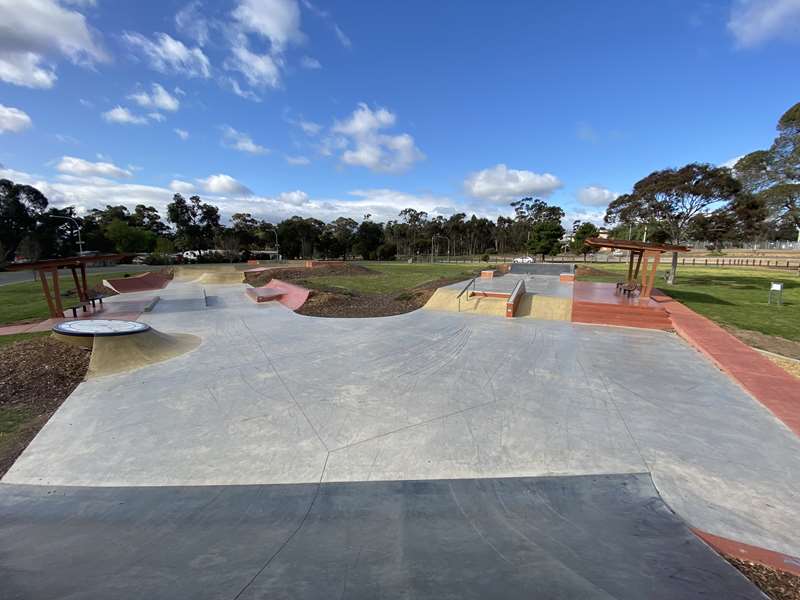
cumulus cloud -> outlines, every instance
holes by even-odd
[[[203,15],[201,11],[202,4],[198,1],[193,1],[188,4],[177,13],[175,17],[175,21],[176,29],[181,33],[190,38],[202,47],[208,42],[210,29],[208,21]]]
[[[464,188],[469,195],[496,203],[501,203],[527,196],[536,196],[547,197],[554,191],[562,187],[562,183],[556,176],[549,173],[539,174],[531,171],[510,169],[504,164],[499,164],[493,167],[469,174],[464,182]]]
[[[205,191],[214,194],[224,195],[243,196],[252,195],[252,191],[232,177],[226,174],[215,174],[203,179],[197,179],[198,183],[202,186]]]
[[[336,121],[331,129],[335,137],[327,142],[327,149],[332,152],[333,147],[343,149],[339,159],[346,165],[365,167],[378,172],[398,173],[408,170],[415,162],[424,159],[424,155],[415,144],[413,137],[406,133],[395,135],[386,134],[381,131],[391,127],[396,123],[396,115],[385,108],[372,109],[364,103],[360,103],[349,117],[343,121]]]
[[[132,177],[133,173],[130,170],[124,169],[112,163],[103,161],[97,162],[92,162],[80,158],[69,156],[63,156],[56,166],[56,169],[61,173],[68,175],[79,177],[101,177],[119,179]]]
[[[254,142],[250,136],[227,125],[222,127],[223,136],[222,143],[225,147],[252,154],[266,154],[269,150],[265,147]]]
[[[279,87],[281,80],[281,70],[282,60],[280,56],[269,54],[258,54],[251,51],[245,36],[240,35],[232,47],[230,57],[223,63],[226,69],[237,71],[242,74],[249,85],[253,87],[264,87],[275,88]],[[234,86],[234,91],[243,96],[248,93]]]
[[[58,58],[64,57],[75,64],[87,66],[107,61],[108,57],[98,41],[98,36],[91,30],[82,14],[64,7],[54,0],[7,0],[0,2],[0,80],[16,85],[35,88],[51,88],[58,79],[54,63]]]
[[[592,185],[593,186],[586,186],[579,189],[576,196],[580,203],[587,206],[606,206],[620,195],[606,188]]]
[[[101,114],[102,118],[109,123],[128,124],[142,125],[147,123],[149,121],[146,117],[134,114],[128,109],[119,105]]]
[[[18,133],[32,126],[32,121],[28,114],[17,108],[5,106],[0,103],[0,135],[7,132]]]
[[[308,56],[304,56],[301,60],[301,66],[306,69],[314,70],[317,69],[321,69],[322,66],[318,59]]]
[[[800,0],[737,0],[733,3],[727,26],[739,46],[744,48],[756,46],[774,39],[786,39],[797,40],[800,32]]]
[[[178,110],[180,106],[180,102],[177,97],[171,95],[167,90],[157,83],[152,83],[152,92],[141,91],[131,95],[129,97],[142,107],[151,108],[173,112]]]
[[[189,132],[185,130],[178,128],[176,128],[172,131],[182,140],[187,140],[190,136]]]
[[[285,159],[288,164],[294,166],[302,166],[310,164],[310,159],[304,156],[290,156],[286,155]]]
[[[208,78],[211,72],[210,61],[199,47],[189,48],[180,41],[165,33],[156,33],[152,41],[139,32],[125,32],[122,39],[134,50],[142,54],[148,61],[152,68],[162,73],[177,73],[189,77],[197,77]]]
[[[233,13],[233,17],[238,23],[242,30],[256,34],[270,41],[272,52],[282,52],[287,45],[292,42],[302,42],[305,38],[300,29],[300,11],[296,0],[239,0],[238,4]]]
[[[189,182],[181,180],[173,179],[169,184],[169,189],[176,193],[187,194],[192,193],[195,189],[195,185]]]

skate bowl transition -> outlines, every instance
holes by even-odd
[[[161,273],[146,272],[141,274],[123,278],[107,279],[103,279],[103,285],[120,294],[163,289],[170,281],[171,277]]]
[[[257,303],[266,302],[276,300],[291,310],[296,310],[302,306],[309,297],[310,291],[306,288],[273,278],[265,286],[259,287],[248,286],[245,290],[246,295],[252,300]]]
[[[87,374],[87,378],[94,378],[128,371],[159,363],[192,351],[200,345],[201,339],[196,335],[178,333],[168,334],[154,330],[147,324],[134,321],[93,319],[62,322],[54,326],[52,331],[54,336],[65,342],[92,350]]]

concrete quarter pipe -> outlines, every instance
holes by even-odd
[[[274,485],[111,488],[0,485],[0,575],[5,599],[110,598],[392,598],[659,599],[722,598],[755,599],[764,597],[747,580],[694,536],[660,499],[647,474],[622,475]]]

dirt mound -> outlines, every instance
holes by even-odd
[[[396,295],[380,294],[359,295],[328,291],[313,291],[304,305],[294,312],[308,316],[347,318],[379,317],[403,314],[417,309],[423,306],[433,293],[434,289],[418,289]]]
[[[300,281],[310,277],[331,276],[376,276],[380,274],[363,266],[348,263],[344,265],[333,264],[329,265],[316,266],[312,268],[296,267],[277,267],[271,268],[256,275],[248,277],[247,281],[257,287],[265,284],[270,280],[274,278],[280,279],[286,281]]]

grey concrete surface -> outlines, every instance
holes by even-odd
[[[214,303],[205,309],[199,286],[175,283],[158,292],[163,300],[143,319],[159,330],[192,333],[204,338],[200,348],[181,357],[136,371],[81,383],[6,475],[4,483],[52,486],[188,486],[536,476],[650,472],[665,501],[692,525],[716,535],[799,556],[800,502],[795,484],[800,476],[800,441],[776,418],[676,336],[661,332],[540,321],[487,318],[427,311],[380,319],[325,319],[299,316],[274,303],[256,305],[245,298],[242,286],[204,286]]]
[[[516,263],[512,263],[510,272],[524,274],[547,275],[558,275],[562,273],[574,273],[575,263],[534,263],[530,264]]]
[[[508,273],[504,275],[486,279],[480,278],[475,279],[475,290],[489,292],[500,292],[511,293],[516,285],[521,280],[525,281],[526,293],[567,298],[571,298],[573,286],[572,282],[559,282],[559,276],[547,275]],[[467,282],[451,284],[445,287],[462,290]]]
[[[765,597],[731,566],[691,534],[682,521],[662,503],[647,474],[580,477],[449,480],[173,488],[51,488],[36,486],[0,485],[0,575],[4,599],[193,599],[315,598],[520,599],[682,600],[708,598],[755,600]]]

